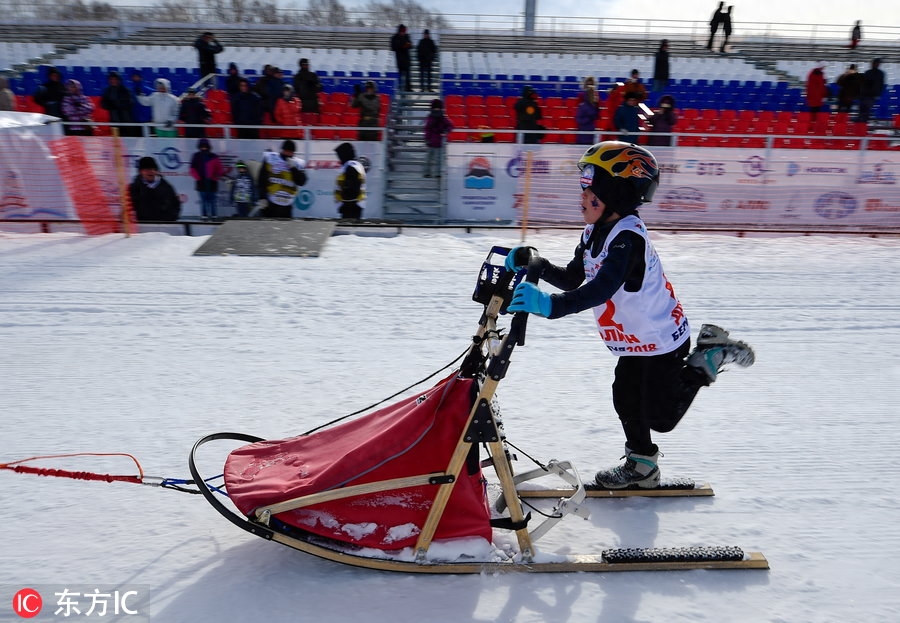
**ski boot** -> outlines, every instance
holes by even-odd
[[[704,373],[709,383],[715,382],[717,375],[725,364],[736,363],[742,367],[749,367],[755,362],[755,356],[751,347],[744,342],[730,339],[728,331],[714,325],[704,324],[698,336],[695,349],[686,359],[687,365],[698,369]]]
[[[660,454],[658,450],[652,455],[642,455],[632,452],[626,445],[625,463],[606,470],[597,472],[595,476],[595,482],[597,486],[608,489],[622,489],[631,487],[646,488],[655,488],[659,485],[661,475],[657,464]]]

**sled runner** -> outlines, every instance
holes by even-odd
[[[527,313],[514,314],[505,333],[496,323],[510,302],[515,286],[523,277],[537,283],[542,263],[534,250],[524,248],[527,276],[504,269],[507,249],[494,246],[482,266],[473,299],[485,306],[474,338],[458,369],[423,393],[343,423],[289,439],[269,440],[238,433],[216,433],[196,441],[188,462],[194,482],[205,483],[197,467],[197,451],[208,442],[225,440],[245,442],[225,460],[224,490],[208,485],[200,490],[213,507],[235,525],[259,536],[329,560],[375,569],[421,573],[476,573],[502,571],[552,572],[686,569],[769,568],[764,555],[734,547],[612,549],[589,555],[559,555],[540,552],[533,544],[567,515],[589,516],[584,501],[588,492],[572,464],[558,461],[518,477],[514,473],[494,393],[505,376],[515,347],[524,343]],[[516,489],[519,483],[546,477],[556,481],[542,488],[553,491],[554,507],[537,526],[520,499],[534,492]],[[486,472],[492,472],[500,487],[500,500],[489,505]],[[514,540],[495,538],[503,533],[514,535]]]

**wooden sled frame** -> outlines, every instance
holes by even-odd
[[[505,375],[513,349],[524,342],[527,312],[513,315],[509,330],[498,344],[497,318],[508,302],[514,275],[497,266],[493,276],[496,286],[481,318],[473,343],[460,367],[460,375],[483,377],[480,388],[445,471],[344,487],[285,500],[256,509],[250,517],[244,517],[222,503],[211,486],[200,486],[201,492],[214,508],[234,524],[256,535],[329,560],[372,569],[422,573],[473,573],[517,571],[534,572],[611,571],[636,571],[678,569],[768,569],[768,562],[759,552],[742,553],[741,559],[720,560],[702,556],[682,556],[676,560],[655,554],[646,559],[624,562],[610,562],[602,555],[551,555],[546,562],[535,556],[534,542],[569,513],[587,518],[589,512],[582,505],[586,492],[577,471],[569,462],[551,461],[548,469],[536,470],[517,478],[514,474],[496,413],[491,406],[499,382]],[[306,533],[278,521],[276,515],[294,509],[344,498],[423,485],[435,485],[437,489],[430,511],[411,554],[408,550],[397,553],[362,548]],[[501,495],[494,505],[498,512],[508,512],[508,528],[515,532],[519,551],[499,561],[442,561],[429,558],[428,551],[447,505],[455,483],[464,468],[473,445],[483,444],[491,457],[482,464],[493,468],[501,488]],[[559,498],[553,511],[547,519],[530,532],[516,484],[540,475],[555,475],[565,481],[567,496]],[[196,466],[195,457],[199,447],[210,441],[226,439],[250,442],[262,441],[257,437],[236,433],[218,433],[199,439],[191,451],[188,466],[196,483],[205,483]],[[540,275],[540,259],[532,249],[526,279],[535,283]]]

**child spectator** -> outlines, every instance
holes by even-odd
[[[596,89],[594,77],[588,77],[584,80],[582,92],[579,97],[579,103],[576,109],[575,120],[577,129],[581,132],[590,132],[590,134],[578,134],[575,140],[576,144],[593,145],[595,142],[595,137],[596,121],[599,115],[599,98]]]
[[[442,172],[444,147],[447,136],[454,126],[452,122],[444,113],[442,100],[436,98],[432,100],[430,107],[430,113],[426,119],[424,132],[427,149],[424,171],[424,178],[441,177]]]
[[[677,116],[674,111],[675,105],[675,101],[673,97],[669,95],[663,95],[659,101],[659,109],[646,121],[652,133],[667,134],[674,132],[674,127],[677,122]],[[672,142],[672,136],[651,135],[648,139],[647,144],[655,146],[669,146]]]
[[[242,217],[248,217],[257,200],[257,190],[255,181],[250,174],[247,166],[244,162],[239,160],[235,163],[236,175],[231,187],[230,198],[232,205],[236,211],[235,216]]]
[[[274,109],[274,120],[275,124],[290,129],[281,131],[279,135],[283,138],[302,138],[302,131],[296,127],[301,125],[300,110],[300,102],[294,95],[294,90],[292,86],[288,84],[284,84],[282,88],[282,96],[276,103]]]

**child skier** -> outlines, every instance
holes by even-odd
[[[543,259],[542,279],[564,291],[553,295],[541,291],[536,285],[523,281],[516,289],[508,309],[513,312],[527,312],[553,319],[592,308],[602,338],[611,352],[618,357],[612,388],[613,402],[626,437],[624,464],[596,473],[595,480],[598,486],[613,489],[630,487],[653,488],[660,484],[659,447],[651,440],[651,431],[670,432],[684,415],[700,388],[714,382],[723,365],[733,362],[744,367],[754,364],[754,353],[747,344],[730,339],[727,331],[712,325],[702,325],[694,352],[690,354],[690,331],[688,321],[663,268],[645,226],[636,211],[641,203],[650,202],[659,182],[659,167],[654,156],[645,148],[624,142],[608,141],[591,146],[580,159],[583,219],[586,225],[572,260],[563,268]],[[518,270],[515,248],[507,255],[507,269]]]
[[[239,160],[235,163],[236,175],[231,187],[230,197],[232,204],[236,211],[235,216],[242,217],[248,217],[253,207],[257,200],[257,191],[255,181],[250,174],[247,166],[244,162]]]

